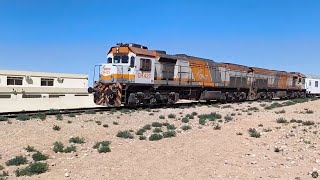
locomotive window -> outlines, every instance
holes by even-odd
[[[135,61],[135,57],[133,55],[130,60],[130,67],[134,67]]]
[[[149,59],[142,59],[141,57],[140,62],[140,70],[145,71],[151,71],[151,60]]]
[[[120,56],[114,56],[114,63],[120,63]]]
[[[309,82],[309,86],[312,86],[312,82],[310,80]]]
[[[23,83],[23,77],[7,77],[7,85],[22,85]]]
[[[128,63],[128,61],[129,57],[127,56],[122,56],[121,61],[123,63]]]
[[[112,58],[110,56],[107,60],[107,63],[111,64],[112,62]]]
[[[315,81],[315,87],[318,87],[318,81]]]

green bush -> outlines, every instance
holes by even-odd
[[[275,121],[278,123],[287,123],[287,120],[284,118],[279,118]]]
[[[99,154],[100,153],[104,153],[111,152],[111,150],[109,146],[100,146],[98,149]]]
[[[193,117],[194,116],[198,115],[198,113],[196,112],[192,112]]]
[[[56,141],[58,142],[56,142],[53,144],[54,148],[53,146],[53,150],[55,153],[59,152],[63,152],[64,151],[64,147],[63,143]]]
[[[168,126],[170,124],[167,122],[163,122],[162,125],[164,126]]]
[[[134,137],[130,132],[126,130],[127,131],[119,131],[116,136],[122,138],[129,139],[133,139]]]
[[[160,119],[165,119],[165,116],[164,115],[160,115],[159,118]]]
[[[8,166],[17,166],[25,164],[27,164],[27,158],[22,156],[16,156],[16,157],[7,161],[6,164]]]
[[[216,130],[221,130],[221,126],[218,124],[216,124],[213,129]]]
[[[24,149],[28,152],[36,152],[36,148],[35,150],[34,146],[29,146],[29,145],[25,148]]]
[[[263,127],[263,124],[259,124],[258,127]]]
[[[313,121],[305,121],[301,123],[306,126],[311,126],[315,124],[315,122]]]
[[[224,117],[225,121],[229,122],[230,121],[234,119],[230,116],[226,116]]]
[[[297,123],[303,123],[303,121],[301,120],[297,120]]]
[[[142,135],[147,131],[143,128],[139,129],[136,133],[136,135]]]
[[[160,140],[164,137],[160,134],[152,134],[149,138],[150,141],[155,141]]]
[[[17,120],[24,121],[30,120],[30,116],[25,114],[19,114],[16,118]]]
[[[152,131],[155,133],[159,133],[162,132],[162,129],[160,128],[156,128]]]
[[[189,118],[188,117],[184,117],[183,119],[182,117],[182,122],[184,123],[188,123],[189,122]]]
[[[95,149],[97,149],[101,146],[108,146],[112,143],[109,141],[100,141],[102,142],[98,142],[92,147]]]
[[[217,113],[209,113],[211,114],[206,114],[198,115],[198,118],[201,119],[208,119],[210,121],[214,121],[218,119],[221,119],[222,117],[223,116]]]
[[[47,116],[46,115],[45,113],[37,113],[35,116],[35,118],[37,118],[41,120],[45,120]]]
[[[75,117],[77,116],[73,113],[71,113],[67,116],[71,117]]]
[[[176,136],[176,132],[174,131],[168,131],[163,133],[163,138],[167,138],[174,137]]]
[[[259,108],[257,107],[252,107],[248,108],[248,111],[259,111]]]
[[[236,116],[236,113],[231,113],[231,116]]]
[[[76,152],[76,146],[70,145],[72,146],[67,147],[62,151],[66,153]]]
[[[169,124],[167,127],[168,130],[175,130],[176,128],[174,124]]]
[[[0,121],[7,121],[8,119],[8,118],[4,116],[0,116]]]
[[[85,142],[84,138],[77,137],[73,137],[69,139],[70,144],[71,143],[80,144],[86,143]]]
[[[199,121],[200,126],[201,125],[205,125],[206,123],[206,119],[204,119],[200,118]]]
[[[177,118],[176,117],[176,115],[174,114],[170,114],[169,113],[168,118],[173,119]]]
[[[154,122],[150,125],[153,127],[162,127],[162,123],[156,122]]]
[[[56,131],[60,131],[61,127],[57,125],[54,125],[52,129]]]
[[[142,135],[140,137],[139,135],[139,140],[146,140],[146,136]]]
[[[248,132],[250,136],[251,137],[260,138],[261,136],[261,134],[254,128],[249,128]]]
[[[151,126],[152,125],[148,124],[144,126],[143,129],[147,130],[151,130]]]
[[[47,163],[43,163],[38,162],[31,164],[28,166],[22,169],[19,169],[15,171],[15,173],[17,177],[24,176],[29,176],[36,175],[44,173],[48,170],[48,165]]]
[[[37,152],[32,155],[32,159],[35,161],[43,161],[48,159],[50,157],[48,155],[42,154],[42,153],[38,151],[39,152]]]
[[[187,113],[186,118],[190,119],[194,119],[194,115],[188,114]]]
[[[59,121],[63,120],[63,118],[62,114],[57,114],[55,115],[56,119],[57,120],[61,120]]]
[[[296,123],[298,121],[296,119],[292,119],[291,118],[290,123]]]
[[[108,126],[109,128],[108,124],[103,124],[103,127],[107,128]]]
[[[185,125],[180,128],[185,131],[192,129],[191,126],[187,125]]]
[[[312,110],[306,110],[305,114],[306,113],[309,114],[313,114],[315,112]]]

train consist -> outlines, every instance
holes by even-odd
[[[88,89],[89,93],[94,93],[94,102],[99,105],[119,107],[117,106],[126,105],[134,106],[139,105],[170,104],[177,102],[179,99],[202,100],[209,101],[214,100],[231,102],[232,101],[237,101],[282,98],[303,98],[306,96],[305,83],[305,75],[295,72],[290,72],[271,70],[261,68],[235,64],[216,62],[212,60],[183,54],[169,55],[165,51],[151,50],[144,46],[136,44],[118,44],[109,50],[106,63],[99,66],[99,81],[95,81],[94,87]]]

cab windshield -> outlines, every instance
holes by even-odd
[[[115,61],[112,63],[118,64],[119,63],[123,63],[127,64],[129,59],[128,55],[115,55],[113,59]]]

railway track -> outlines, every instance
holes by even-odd
[[[220,104],[222,103],[217,101],[205,102],[194,101],[191,101],[187,102],[181,102],[174,104],[168,104],[149,106],[139,106],[132,108],[123,106],[119,107],[95,107],[81,108],[61,109],[38,110],[28,111],[5,112],[0,112],[0,116],[10,118],[15,118],[21,114],[30,116],[31,117],[40,113],[47,115],[68,114],[75,113],[73,114],[81,113],[85,113],[89,114],[92,112],[106,112],[111,111],[114,109],[118,110],[125,109],[130,109],[147,108],[154,109],[167,107],[168,108],[185,108],[190,107],[196,105],[209,105]],[[281,100],[279,99],[275,99],[271,101],[282,101],[295,100],[293,99]],[[308,100],[307,101],[311,100],[314,98],[307,98]],[[315,99],[319,99],[317,98],[319,97],[315,98]],[[243,102],[239,102],[237,103],[241,103]]]

